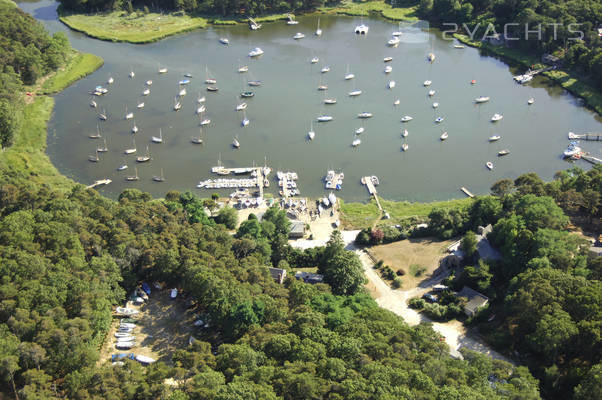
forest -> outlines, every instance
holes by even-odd
[[[504,25],[509,23],[507,30],[509,37],[521,39],[509,43],[530,54],[540,55],[544,53],[552,53],[560,57],[564,67],[575,70],[581,74],[589,76],[598,89],[602,89],[602,38],[598,33],[598,28],[602,28],[602,2],[595,0],[498,0],[493,1],[483,0],[420,0],[418,13],[420,17],[436,24],[449,23],[465,24],[471,32],[476,30],[475,37],[480,38],[486,34],[491,35],[495,33],[504,34]],[[536,30],[541,23],[542,41],[536,33],[529,34],[526,40],[525,26],[529,26],[529,30]],[[489,23],[496,27],[495,31],[487,31]],[[574,31],[583,31],[583,37]],[[570,24],[579,24],[571,27]]]
[[[19,130],[23,119],[23,93],[24,85],[31,85],[39,78],[63,65],[71,48],[66,35],[60,31],[51,37],[40,24],[34,18],[18,9],[12,2],[0,1],[0,147],[5,147],[11,144],[15,133]]]

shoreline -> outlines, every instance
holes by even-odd
[[[583,100],[583,106],[588,109],[594,112],[599,116],[602,116],[602,93],[581,80],[574,74],[560,69],[540,73],[550,81],[566,90],[574,96]],[[503,46],[493,46],[489,44],[470,40],[468,36],[456,33],[453,36],[460,42],[466,45],[495,55],[499,57],[503,60],[509,60],[526,68],[530,68],[533,64],[537,68],[546,66],[534,56]]]
[[[39,79],[35,85],[25,87],[25,92],[32,92],[31,96],[26,97],[23,122],[19,133],[15,135],[14,143],[0,152],[0,168],[7,174],[50,185],[65,193],[78,183],[60,173],[46,153],[48,134],[48,124],[54,108],[54,98],[50,96],[61,91],[80,79],[92,73],[102,66],[104,62],[99,56],[74,50],[71,57],[64,66],[55,72]]]

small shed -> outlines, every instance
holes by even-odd
[[[293,220],[291,224],[291,229],[289,234],[289,238],[292,239],[296,239],[303,238],[305,234],[305,225],[306,224],[301,221]]]
[[[285,269],[269,267],[268,269],[269,269],[270,274],[275,281],[281,285],[284,281],[286,277],[287,273]]]
[[[488,304],[488,297],[466,286],[464,286],[462,290],[458,292],[457,297],[463,297],[467,299],[467,301],[464,307],[464,312],[468,317],[475,315],[479,308],[483,307]]]
[[[596,258],[602,256],[602,246],[591,246],[589,250],[589,254],[588,254],[590,258]]]

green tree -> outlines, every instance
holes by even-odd
[[[331,286],[333,293],[338,294],[352,295],[361,289],[365,279],[361,262],[356,254],[350,251],[343,251],[328,260],[328,264],[321,269],[325,279]]]
[[[471,259],[475,254],[477,250],[477,244],[478,244],[475,233],[471,231],[467,231],[463,237],[461,243],[461,249],[465,254],[468,259]]]
[[[229,229],[235,229],[238,222],[238,213],[234,208],[230,207],[224,207],[220,209],[219,214],[215,217],[215,221],[219,224],[223,224]]]

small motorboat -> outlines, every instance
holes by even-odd
[[[326,73],[330,71],[330,67],[328,66],[326,66],[321,69],[321,73]]]
[[[396,82],[392,80],[392,82],[391,80],[388,84],[388,88],[390,89],[392,89],[396,86]]]
[[[360,145],[361,144],[361,140],[359,138],[355,138],[352,142],[352,147],[356,147]]]
[[[238,72],[240,73],[243,73],[248,72],[249,68],[248,66],[242,66],[238,68]]]
[[[373,116],[373,114],[369,112],[362,112],[358,114],[358,118],[366,119],[367,118],[372,118]]]
[[[432,105],[433,109],[434,107],[435,109],[439,107],[439,103],[438,102],[434,102]]]
[[[384,73],[387,74],[391,73],[392,71],[392,67],[390,66],[386,66],[384,70]]]
[[[236,110],[239,111],[245,110],[247,107],[247,103],[243,102],[244,103],[241,103],[236,106]]]
[[[122,171],[127,169],[128,167],[128,165],[124,163],[125,164],[120,165],[117,169],[117,171]]]
[[[400,42],[400,40],[398,36],[393,36],[392,38],[387,41],[387,45],[393,47],[397,46]]]
[[[248,126],[250,122],[248,118],[245,116],[241,122],[241,126],[244,127]]]
[[[221,38],[220,37],[219,42],[225,45],[229,45],[229,39],[227,38]]]
[[[323,91],[328,90],[328,86],[326,85],[319,85],[317,89],[320,91]]]
[[[504,156],[509,154],[511,152],[507,149],[503,149],[498,152],[498,156]]]
[[[137,104],[137,108],[140,109],[144,108],[145,104],[144,102],[141,102]]]
[[[113,77],[109,77],[107,81],[107,84],[112,84],[114,83],[114,79]]]
[[[328,122],[333,120],[333,117],[329,115],[322,115],[318,117],[317,116],[317,121],[320,122]]]
[[[455,44],[453,47],[456,49],[463,49],[466,47],[463,45],[459,44]]]
[[[384,63],[391,62],[393,59],[393,57],[384,57],[383,61],[386,62]]]
[[[488,102],[490,99],[490,97],[486,96],[481,96],[475,99],[475,103],[479,104],[482,103]]]
[[[148,88],[146,88],[142,93],[143,96],[146,96],[150,94],[150,89]]]
[[[241,98],[249,98],[254,96],[254,92],[250,91],[243,91],[240,95]]]
[[[92,99],[91,99],[90,103],[89,103],[91,107],[95,108],[97,107],[97,103]]]
[[[438,117],[435,119],[435,123],[440,123],[445,119],[442,117]]]
[[[365,35],[368,33],[369,29],[370,28],[366,25],[362,23],[360,25],[356,26],[354,32],[357,34],[361,35]]]
[[[317,57],[313,57],[310,61],[311,64],[315,64],[319,62],[319,58]]]
[[[494,169],[492,168],[494,167],[492,162],[488,161],[486,164],[486,167],[490,170]]]
[[[347,94],[351,97],[353,97],[358,96],[362,94],[362,91],[360,90],[355,90],[350,92]]]
[[[393,106],[396,106],[400,104],[400,99],[396,99],[393,104],[395,105]]]
[[[238,138],[234,138],[232,144],[233,147],[237,149],[240,148],[240,142],[236,139]]]
[[[166,68],[160,68],[158,71],[159,74],[164,74],[168,72],[168,69]]]
[[[475,85],[477,83],[476,80],[473,79],[473,81],[472,79],[470,83],[473,85]]]
[[[436,57],[435,54],[431,52],[427,56],[427,60],[432,63],[432,61],[433,63]]]
[[[302,32],[297,32],[293,37],[293,39],[297,40],[301,39],[305,37],[305,34],[301,33]]]
[[[401,118],[401,122],[408,122],[412,120],[414,118],[412,117],[407,115]]]
[[[503,115],[499,114],[498,115],[497,113],[492,116],[491,121],[494,122],[500,121],[503,117]]]
[[[423,85],[426,87],[430,86],[432,83],[433,82],[429,80],[425,80],[427,81],[424,81]]]
[[[113,335],[117,338],[123,338],[132,337],[131,333],[125,332],[117,332]]]
[[[261,86],[262,82],[263,81],[257,80],[251,80],[246,83],[251,87],[256,87]]]
[[[448,137],[448,132],[446,131],[442,133],[440,137],[440,140],[443,141],[447,139]]]
[[[364,132],[365,131],[364,127],[361,127],[355,130],[355,134],[358,135]]]
[[[355,75],[352,73],[347,73],[344,77],[345,80],[350,80],[355,78]]]
[[[130,349],[135,346],[135,342],[133,341],[129,341],[127,342],[117,342],[115,346],[116,348],[121,349]]]
[[[534,100],[535,102],[534,98],[530,98],[527,102],[528,105],[530,105],[534,104]]]
[[[181,97],[184,97],[187,93],[186,88],[182,88],[179,92],[179,94],[177,94]]]
[[[405,128],[401,135],[403,137],[407,137],[409,134],[408,130],[406,129]]]
[[[501,139],[501,136],[499,135],[493,135],[491,136],[487,139],[491,142],[497,141]]]
[[[209,125],[211,121],[210,119],[202,119],[204,120],[200,121],[200,126],[202,126]]]
[[[151,86],[153,82],[152,80],[148,80],[144,83],[148,86]]]
[[[328,99],[324,99],[324,104],[331,105],[336,104],[337,102],[337,100],[333,98],[326,98]]]
[[[206,101],[206,97],[205,96],[201,96],[203,97],[199,97],[197,100],[197,104],[198,103],[200,104],[205,102]]]
[[[408,150],[409,149],[409,145],[407,143],[403,143],[401,147],[401,148],[404,152]]]
[[[179,85],[186,85],[190,83],[190,79],[184,79],[179,81]]]
[[[206,90],[210,92],[217,92],[219,90],[217,86],[207,86]]]
[[[257,47],[255,48],[249,52],[249,57],[256,57],[260,56],[264,54],[264,52],[261,48]]]
[[[208,78],[203,82],[206,84],[213,85],[217,83],[217,80],[212,78]]]
[[[155,362],[155,359],[152,358],[147,356],[141,355],[136,355],[135,357],[136,361],[140,362],[142,364],[150,364]]]
[[[569,158],[581,153],[582,149],[578,146],[579,142],[577,141],[572,141],[567,148],[563,153],[564,158]]]

